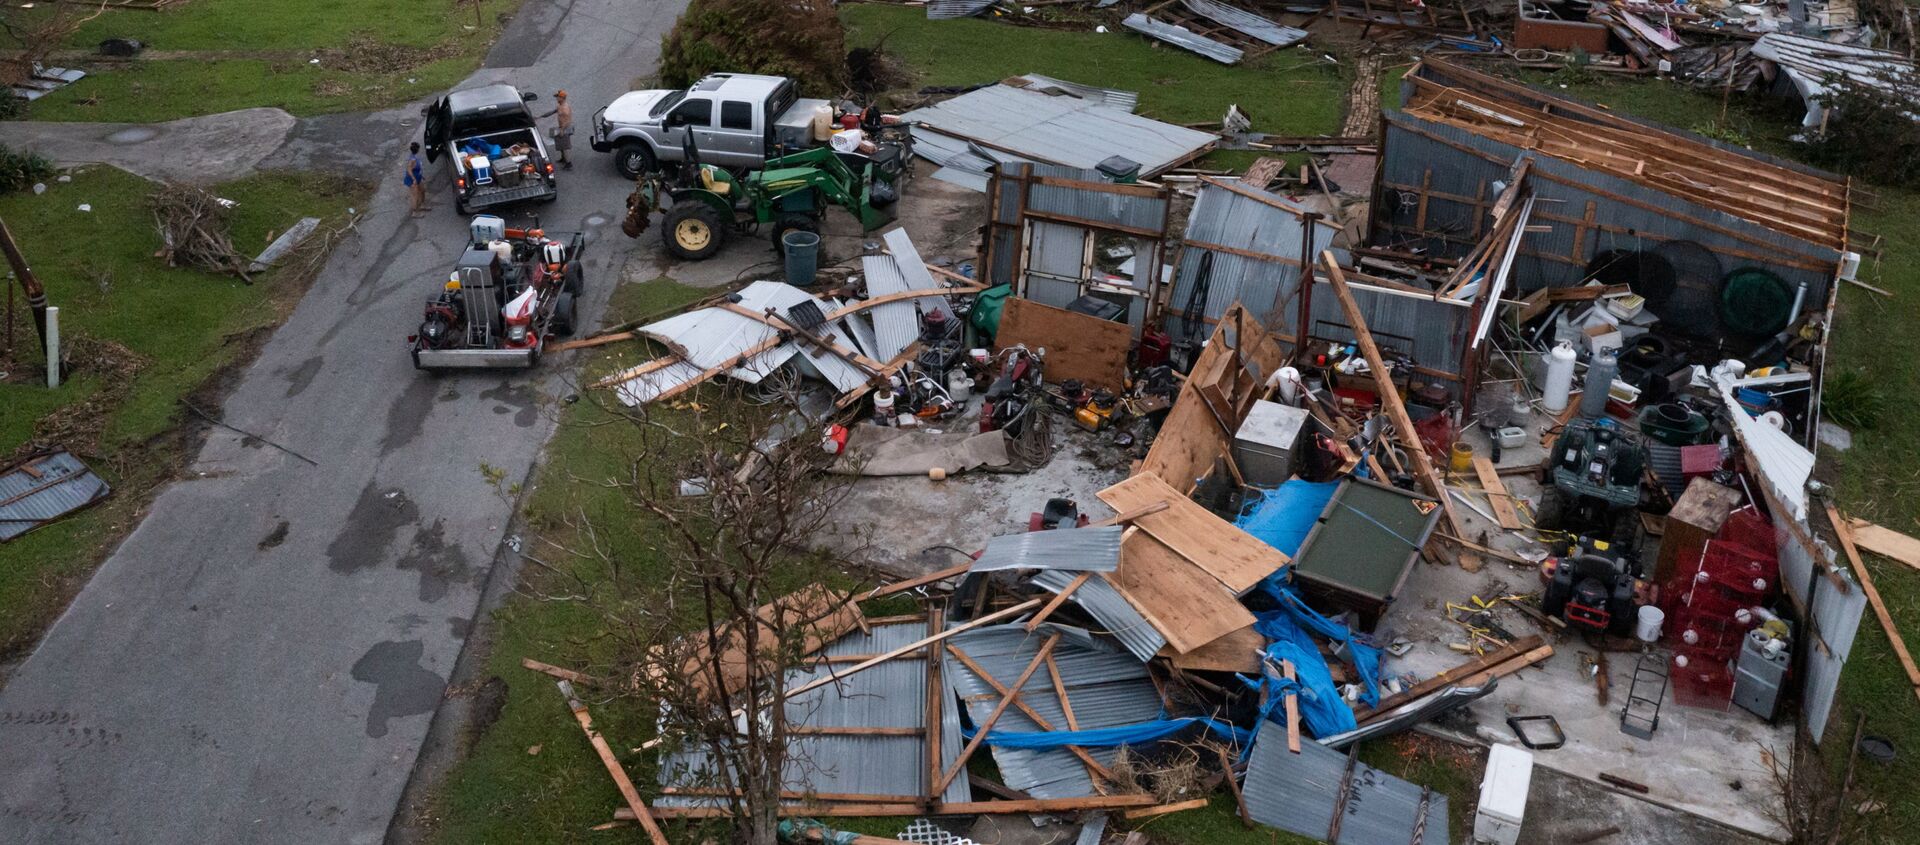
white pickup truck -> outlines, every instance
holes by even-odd
[[[655,169],[660,163],[681,161],[687,134],[691,132],[701,161],[735,170],[758,170],[767,159],[813,147],[824,137],[832,117],[831,105],[825,100],[799,98],[796,84],[787,77],[743,74],[711,74],[685,90],[645,90],[626,93],[593,115],[590,144],[596,152],[612,152],[617,172],[630,179]]]

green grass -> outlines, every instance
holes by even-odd
[[[251,287],[234,278],[166,267],[153,255],[160,245],[145,203],[151,182],[107,166],[74,171],[70,184],[49,180],[46,194],[20,193],[0,198],[0,211],[61,314],[62,329],[76,369],[58,390],[45,389],[35,338],[23,307],[16,328],[16,360],[0,367],[14,371],[0,386],[0,456],[11,453],[34,435],[37,422],[93,400],[100,412],[83,416],[96,424],[57,438],[91,462],[119,491],[107,503],[0,546],[0,657],[27,646],[133,518],[149,486],[167,476],[179,456],[166,436],[187,414],[178,403],[216,372],[247,354],[252,333],[277,324],[300,294],[299,281],[265,273]],[[363,190],[322,177],[270,173],[218,186],[217,193],[239,203],[233,213],[232,240],[238,250],[252,255],[303,215],[338,221]],[[105,340],[122,345],[142,362],[129,380],[100,368],[79,343]]]
[[[322,4],[303,0],[196,0],[161,14],[133,11],[110,12],[84,25],[67,43],[74,50],[87,50],[106,37],[134,37],[148,44],[148,54],[129,62],[69,60],[85,67],[91,76],[39,99],[28,108],[28,118],[59,121],[150,122],[250,107],[276,106],[299,116],[392,106],[453,85],[476,66],[502,28],[502,19],[516,11],[522,0],[483,0],[477,23],[474,5],[443,0],[334,0]]]

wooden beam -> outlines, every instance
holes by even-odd
[[[1090,571],[1083,571],[1071,581],[1032,617],[1022,626],[1026,632],[1031,633],[1041,624],[1057,609],[1078,589],[1086,583],[1094,573]]]
[[[1241,787],[1234,773],[1232,760],[1224,746],[1216,745],[1214,748],[1222,767],[1223,780],[1228,787],[1235,801],[1237,813],[1244,828],[1252,830],[1255,826],[1247,807]]]
[[[1464,536],[1462,524],[1455,512],[1443,481],[1436,471],[1399,396],[1379,350],[1370,333],[1364,315],[1354,299],[1338,263],[1331,251],[1322,252],[1322,261],[1327,271],[1328,279],[1341,306],[1359,348],[1368,364],[1380,397],[1380,401],[1411,459],[1415,476],[1441,506],[1445,523],[1455,536]]]
[[[1911,568],[1920,569],[1920,540],[1907,535],[1858,518],[1849,518],[1848,523],[1854,542],[1858,547],[1887,557]]]
[[[524,668],[545,674],[558,679],[585,686],[590,686],[596,683],[595,679],[576,671],[566,669],[529,658],[523,658],[521,664]]]
[[[1203,797],[1174,803],[1128,810],[1122,812],[1122,817],[1130,820],[1148,818],[1175,812],[1206,807],[1210,803],[1210,799]]]
[[[949,643],[946,647],[947,651],[984,681],[997,692],[1004,696],[1009,691],[981,667],[968,655],[958,647]],[[1093,774],[1110,782],[1115,781],[1112,773],[1079,746],[1064,746],[1067,750],[1081,760]],[[1053,731],[1058,729],[1053,724],[1024,701],[1017,701],[1016,706],[1043,731]]]
[[[857,350],[848,348],[828,337],[819,335],[800,326],[771,309],[764,313],[730,302],[723,302],[718,307],[722,310],[759,322],[781,334],[790,334],[865,370],[871,375],[885,368],[886,364],[868,357]]]
[[[1371,709],[1356,708],[1356,720],[1362,722],[1411,701],[1415,700],[1444,687],[1456,684],[1544,645],[1544,639],[1537,635],[1529,635],[1463,664],[1444,670],[1400,693],[1386,697]]]
[[[1853,539],[1851,526],[1841,517],[1834,505],[1828,504],[1826,510],[1850,564],[1907,677],[1917,698],[1920,698],[1920,667],[1917,667],[1891,615],[1876,588],[1870,574],[1860,557]]]
[[[620,341],[638,338],[639,334],[635,331],[629,330],[585,338],[573,339],[547,345],[544,349],[546,353],[551,354],[574,349],[594,347]]]
[[[992,727],[1018,698],[1025,684],[1044,663],[1063,635],[1055,633],[1045,641],[1017,679],[1002,696],[999,702],[986,718],[977,725],[974,736],[962,750],[948,771],[944,773],[932,790],[934,794],[942,793],[964,767],[969,759],[985,741]]]
[[[634,820],[638,820],[647,833],[653,845],[668,845],[666,837],[640,798],[635,787],[602,735],[594,729],[591,717],[585,705],[577,697],[568,681],[563,680],[556,683],[564,696],[571,711],[614,782]]]
[[[952,695],[943,689],[943,660],[928,659],[925,670],[927,689],[927,709],[923,724],[926,750],[927,793],[924,797],[929,804],[940,801],[940,792],[933,788],[941,773],[944,706],[943,695]],[[927,615],[927,635],[932,636],[938,633],[944,625],[944,608],[935,608]],[[937,649],[930,657],[939,655]]]
[[[971,567],[972,561],[892,584],[877,587],[865,595],[860,596],[858,600],[863,601],[883,597],[919,587],[949,578],[961,576],[967,573]]]
[[[1301,738],[1299,720],[1298,695],[1287,695],[1285,699],[1287,745],[1291,753],[1298,754],[1301,750]],[[1283,676],[1289,681],[1296,681],[1296,671],[1291,661],[1282,661]]]
[[[1524,526],[1512,501],[1512,497],[1489,458],[1477,452],[1472,455],[1472,466],[1489,501],[1500,527],[1508,531],[1522,530]]]

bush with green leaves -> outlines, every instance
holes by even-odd
[[[831,98],[843,92],[846,80],[845,36],[833,5],[825,0],[692,0],[672,31],[663,39],[660,66],[661,83],[670,87],[686,86],[708,74],[720,72],[772,74],[795,78],[805,96]]]
[[[0,144],[0,194],[11,193],[29,188],[36,183],[45,181],[54,175],[55,171],[52,161],[32,151],[16,150]]]
[[[1863,372],[1856,370],[1843,370],[1828,374],[1822,387],[1821,398],[1821,410],[1826,419],[1849,429],[1861,430],[1874,428],[1886,407],[1887,397],[1875,382]]]
[[[1812,134],[1807,145],[1807,157],[1812,163],[1882,184],[1906,185],[1920,175],[1920,84],[1909,75],[1858,79],[1834,74],[1823,80],[1827,90],[1818,103],[1830,113],[1823,131]]]

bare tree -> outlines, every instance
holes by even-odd
[[[58,2],[7,7],[0,11],[0,27],[17,47],[17,53],[0,60],[0,85],[14,85],[29,78],[37,66],[43,63],[86,23],[103,14],[108,6],[103,0],[97,5],[75,2]]]
[[[857,616],[841,556],[817,550],[828,515],[848,493],[847,477],[822,474],[818,427],[796,411],[791,390],[750,397],[744,388],[715,386],[695,402],[625,408],[605,400],[593,438],[616,438],[627,450],[617,477],[575,477],[573,482],[619,490],[625,514],[571,511],[560,534],[570,536],[529,557],[551,576],[534,579],[544,599],[582,602],[597,613],[615,646],[609,674],[622,680],[614,694],[632,698],[655,712],[663,768],[679,767],[690,791],[727,806],[732,842],[774,843],[782,792],[800,789],[791,775],[809,765],[790,751],[787,672],[810,652],[856,625]],[[619,549],[609,528],[629,532],[635,524],[645,533],[646,561],[629,557]],[[776,429],[794,433],[782,443]]]

